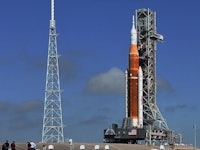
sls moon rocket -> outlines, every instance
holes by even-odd
[[[112,127],[105,130],[104,131],[104,138],[105,142],[114,143],[137,143],[138,140],[145,140],[147,131],[146,130],[143,126],[143,77],[142,66],[139,65],[139,52],[137,46],[137,31],[135,27],[134,16],[133,17],[131,33],[131,41],[129,53],[129,59],[128,57],[129,63],[128,67],[126,70],[126,82],[126,86],[125,90],[126,92],[125,97],[126,95],[125,102],[125,117],[123,118],[122,127],[120,128],[119,129],[117,124],[112,124]]]
[[[132,121],[132,127],[136,127],[141,128],[143,127],[143,74],[141,66],[139,66],[139,55],[137,45],[137,32],[134,23],[134,15],[133,18],[131,33],[131,42],[129,54],[129,66],[126,72],[126,90],[127,88],[126,95],[126,117],[131,119]]]

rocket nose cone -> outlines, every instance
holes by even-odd
[[[131,44],[137,44],[137,32],[135,27],[134,16],[133,17],[132,25],[131,34]]]

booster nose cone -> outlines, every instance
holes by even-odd
[[[139,77],[143,77],[143,74],[141,66],[139,66],[138,75]]]

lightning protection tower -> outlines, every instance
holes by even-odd
[[[54,0],[51,0],[51,18],[50,22],[49,39],[48,52],[47,67],[46,80],[45,95],[44,110],[43,123],[42,138],[42,142],[64,142],[63,125],[62,117],[61,96],[60,84],[59,75],[58,56],[57,52],[56,27],[54,17]]]

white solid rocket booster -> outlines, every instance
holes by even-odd
[[[139,110],[138,117],[138,127],[141,128],[143,127],[143,74],[141,66],[139,66],[138,75],[138,112]]]

